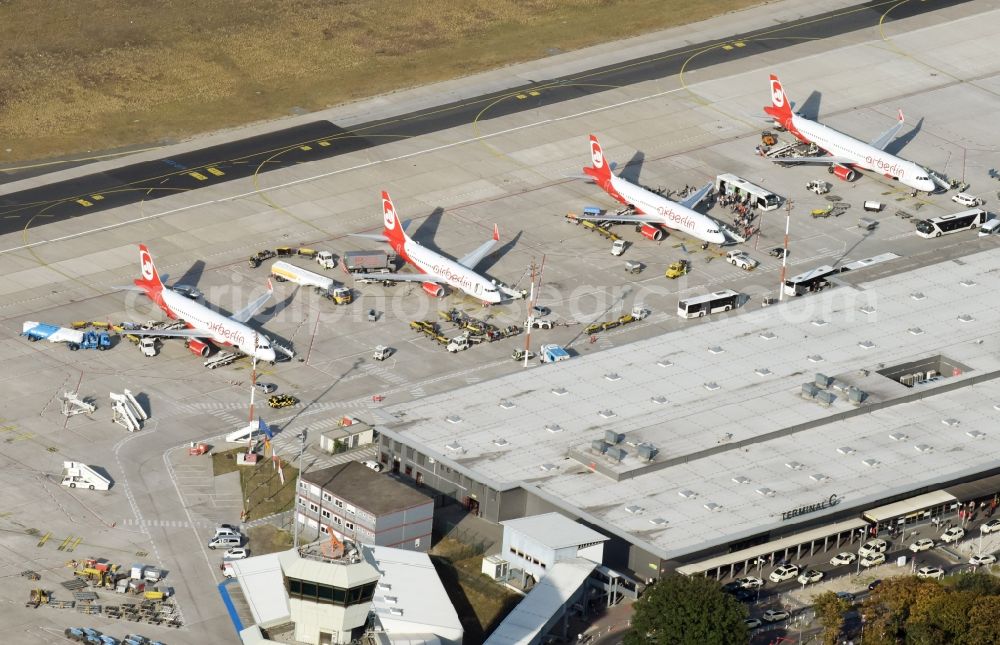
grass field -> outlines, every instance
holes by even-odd
[[[213,475],[217,476],[238,470],[240,474],[240,483],[244,501],[248,500],[246,521],[255,520],[291,509],[294,503],[296,479],[298,475],[298,469],[283,460],[282,469],[284,480],[283,484],[277,470],[272,464],[272,460],[261,457],[255,466],[236,466],[236,455],[241,452],[245,452],[247,448],[243,447],[212,454],[213,464]]]
[[[62,155],[86,156],[114,148],[163,142],[304,110],[311,111],[402,88],[418,86],[701,19],[759,3],[763,0],[504,0],[438,0],[430,3],[401,0],[176,0],[161,2],[134,0],[93,0],[83,4],[58,0],[9,0],[1,2],[0,75],[0,165]]]

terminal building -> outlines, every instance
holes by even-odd
[[[1000,251],[987,251],[873,280],[871,261],[834,278],[835,287],[764,308],[752,300],[737,314],[720,315],[702,324],[687,322],[682,330],[389,408],[379,431],[378,459],[391,470],[462,502],[470,511],[497,523],[558,511],[612,539],[603,544],[603,564],[648,582],[670,571],[724,577],[792,554],[837,549],[909,524],[955,518],[962,509],[994,499],[999,489],[1000,423],[1000,272]]]

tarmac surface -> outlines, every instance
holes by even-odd
[[[873,138],[892,124],[897,106],[922,120],[901,154],[970,183],[991,208],[999,185],[987,176],[1000,148],[1000,135],[991,126],[1000,115],[1000,46],[990,33],[1000,13],[997,2],[961,3],[833,38],[810,40],[677,77],[641,82],[446,130],[178,193],[149,203],[108,209],[0,237],[0,361],[2,373],[0,481],[9,493],[0,517],[0,558],[12,581],[0,589],[5,608],[0,624],[19,643],[59,643],[67,625],[95,626],[117,637],[134,630],[170,643],[235,642],[235,634],[217,589],[220,556],[204,547],[217,521],[238,522],[241,506],[230,477],[211,477],[202,458],[186,455],[188,441],[217,445],[248,418],[250,370],[246,361],[209,371],[178,342],[168,341],[158,357],[147,358],[123,340],[109,351],[70,351],[60,345],[17,337],[25,320],[55,323],[163,319],[144,299],[114,289],[138,276],[137,241],[147,242],[161,272],[198,285],[210,303],[233,312],[263,289],[267,268],[249,269],[245,259],[259,248],[305,243],[341,254],[373,245],[345,235],[379,226],[378,190],[389,188],[402,218],[415,217],[415,238],[456,256],[476,247],[499,222],[503,244],[485,263],[488,275],[527,289],[531,264],[543,266],[538,304],[551,308],[557,328],[532,332],[530,346],[557,341],[579,356],[693,324],[674,315],[678,298],[729,286],[749,295],[751,308],[776,291],[782,266],[766,252],[784,239],[784,211],[763,214],[760,234],[742,245],[762,266],[745,273],[721,260],[722,251],[674,234],[657,244],[621,225],[614,229],[632,244],[622,257],[613,257],[607,240],[565,222],[563,215],[587,205],[614,206],[595,186],[566,179],[588,161],[586,134],[599,133],[607,155],[623,162],[643,183],[679,189],[730,171],[793,199],[788,276],[825,264],[895,252],[900,258],[855,272],[859,281],[993,247],[1000,239],[966,232],[928,241],[913,234],[912,218],[958,211],[947,194],[913,198],[883,178],[868,175],[851,184],[836,182],[833,193],[852,206],[841,218],[813,219],[809,212],[829,202],[804,190],[807,180],[830,177],[820,169],[779,167],[753,154],[761,127],[755,116],[767,97],[767,72],[777,69],[789,93],[800,100],[822,88],[821,120],[860,138]],[[296,407],[260,412],[278,430],[277,453],[289,461],[297,456],[296,434],[307,428],[312,443],[347,413],[377,424],[382,404],[393,404],[525,369],[509,359],[525,336],[473,348],[455,355],[409,329],[412,319],[440,320],[437,311],[456,307],[478,318],[520,326],[528,313],[523,300],[486,309],[457,293],[435,301],[417,287],[357,285],[337,267],[329,275],[355,289],[357,301],[343,308],[287,284],[275,285],[276,305],[252,322],[296,351],[295,360],[260,367],[260,377],[301,399]],[[54,589],[71,575],[65,561],[88,556],[152,563],[165,569],[186,626],[178,630],[119,624],[65,610],[22,608],[32,584]],[[57,485],[63,459],[104,467],[115,482],[110,492],[70,490]],[[757,11],[727,16],[688,31],[736,33],[800,9],[801,3],[775,3]],[[135,391],[151,414],[142,431],[131,434],[112,422],[108,392]],[[634,303],[653,310],[647,319],[590,338],[582,327],[629,311]],[[97,412],[66,419],[59,411],[59,396],[68,389],[97,402]],[[874,232],[857,228],[861,204],[868,199],[886,203]],[[681,257],[692,261],[692,273],[673,282],[662,277],[666,264]],[[378,343],[397,348],[395,356],[381,364],[370,357]],[[640,260],[647,268],[637,276],[624,273],[624,260]],[[29,567],[43,574],[39,583],[29,583],[16,575]],[[732,214],[717,205],[708,213],[727,222]],[[367,322],[368,308],[381,312],[378,322]],[[45,185],[37,176],[17,184]]]

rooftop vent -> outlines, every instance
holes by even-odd
[[[658,449],[653,444],[647,443],[642,443],[637,446],[637,452],[639,457],[647,461],[651,461],[658,455]]]
[[[852,455],[856,452],[853,448],[848,446],[844,446],[837,449],[838,453],[845,455]]]
[[[625,507],[625,510],[630,513],[635,515],[639,515],[643,513],[645,509],[643,507],[636,505],[630,505]]]
[[[933,451],[933,447],[924,443],[915,445],[915,448],[918,452],[923,453],[929,453]]]
[[[553,394],[557,396],[563,396],[567,394],[568,394],[568,390],[562,387],[557,387],[559,388],[554,388],[551,390],[552,394]]]
[[[827,388],[832,384],[834,379],[821,373],[816,373],[814,379],[814,383],[817,387],[822,388]]]
[[[720,387],[718,383],[713,381],[711,381],[704,384],[705,389],[710,391],[714,391],[720,389]]]
[[[508,410],[516,407],[514,403],[509,400],[504,399],[500,401],[499,406],[504,409]]]
[[[606,409],[608,410],[603,410],[598,412],[599,416],[605,419],[609,419],[615,417],[616,415],[612,410]]]
[[[785,465],[786,467],[793,470],[800,470],[805,466],[799,462],[796,461],[786,462]]]
[[[869,340],[864,340],[866,341],[863,341],[858,344],[860,348],[867,349],[871,349],[877,346],[875,344],[873,341]]]
[[[389,610],[392,615],[398,616],[402,616],[404,612],[402,608],[396,607],[391,607]]]
[[[707,502],[709,503],[704,504],[704,508],[712,512],[716,512],[721,511],[723,507],[717,503],[711,502]]]
[[[773,332],[769,331],[765,331],[760,334],[760,338],[764,339],[765,340],[771,340],[776,338],[777,336]]]
[[[604,377],[607,380],[612,382],[617,381],[621,379],[621,377],[618,373],[614,372],[610,372],[612,373],[605,374]]]
[[[391,583],[380,581],[378,584],[378,588],[384,590],[391,590],[392,586]]]
[[[609,444],[614,445],[622,442],[625,438],[625,434],[612,430],[606,430],[604,440]]]
[[[611,445],[601,439],[597,439],[591,441],[591,449],[595,452],[602,454],[606,453],[606,452]]]
[[[922,292],[916,291],[918,292],[912,292],[910,295],[911,299],[918,301],[925,299],[927,297]]]
[[[823,362],[824,358],[820,355],[816,354],[815,355],[811,355],[806,358],[811,362],[816,363]]]
[[[562,427],[557,424],[546,424],[545,428],[548,432],[553,433],[558,433],[563,431]]]
[[[540,466],[540,469],[546,472],[550,472],[557,469],[557,466],[553,464],[549,463],[545,463]]]
[[[665,368],[668,367],[673,366],[674,363],[668,359],[660,359],[656,364],[661,367]]]
[[[869,467],[876,467],[880,465],[880,461],[874,458],[869,458],[862,460],[863,464]]]
[[[964,287],[971,287],[976,286],[977,283],[973,280],[969,279],[964,280],[960,281],[960,285]]]
[[[815,473],[809,476],[814,481],[822,483],[830,481],[830,477],[828,475],[821,473]]]
[[[697,497],[697,493],[691,490],[687,489],[683,489],[677,492],[682,497],[688,499],[692,499]]]
[[[734,483],[744,484],[748,484],[751,480],[748,478],[744,476],[738,476],[731,478]]]
[[[610,446],[605,454],[611,459],[620,462],[629,454],[625,449],[615,446]]]
[[[713,346],[708,348],[708,351],[714,355],[724,353],[725,350],[720,346]]]
[[[397,596],[390,596],[386,595],[388,596],[384,596],[384,601],[389,604],[395,604],[399,601]]]
[[[801,397],[809,399],[815,399],[816,395],[821,391],[814,383],[804,383],[801,387]]]
[[[975,321],[974,317],[968,314],[962,314],[957,317],[958,320],[965,323]]]
[[[669,522],[665,519],[660,517],[656,517],[649,520],[648,519],[649,523],[659,527],[666,525]]]
[[[456,440],[449,443],[445,446],[449,451],[456,452],[464,452],[464,450],[459,442]]]
[[[848,397],[850,402],[858,405],[864,402],[868,398],[868,394],[867,392],[856,387],[851,386],[847,391]]]
[[[812,321],[812,325],[819,327],[825,326],[825,325],[829,324],[828,321],[821,319],[816,319]]]
[[[866,305],[859,308],[862,313],[869,314],[875,313],[876,310],[874,306],[870,305]]]
[[[839,379],[835,378],[832,383],[831,386],[833,389],[843,393],[846,393],[850,386],[845,382]]]
[[[994,410],[1000,411],[1000,403],[996,403],[998,404],[994,404],[993,409],[994,407]]]
[[[819,391],[816,396],[816,401],[825,407],[831,406],[838,396],[828,391]]]
[[[651,397],[651,402],[662,405],[668,403],[668,400],[663,396],[658,396],[660,395]]]
[[[493,440],[493,443],[497,446],[501,447],[509,445],[509,443],[506,439],[501,437],[502,438],[497,438]]]
[[[924,333],[924,331],[919,327],[912,327],[907,330],[910,334],[915,335],[920,335]]]
[[[986,434],[977,430],[971,430],[966,433],[970,438],[976,439],[980,439],[985,438]]]
[[[762,377],[772,374],[771,370],[765,367],[760,367],[755,369],[755,374]]]
[[[446,421],[453,424],[457,424],[461,422],[462,421],[462,417],[455,415],[450,415],[445,418]]]
[[[756,489],[757,493],[763,496],[770,497],[775,495],[775,491],[773,489],[766,487],[763,487]]]
[[[956,427],[960,425],[960,421],[954,418],[947,418],[942,420],[942,423],[950,427]]]
[[[908,439],[908,435],[902,432],[894,432],[887,435],[895,441],[903,441]]]

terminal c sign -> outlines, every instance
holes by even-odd
[[[829,498],[818,503],[799,507],[788,511],[782,512],[782,520],[788,520],[798,516],[832,507],[838,504],[843,499],[833,493]]]

